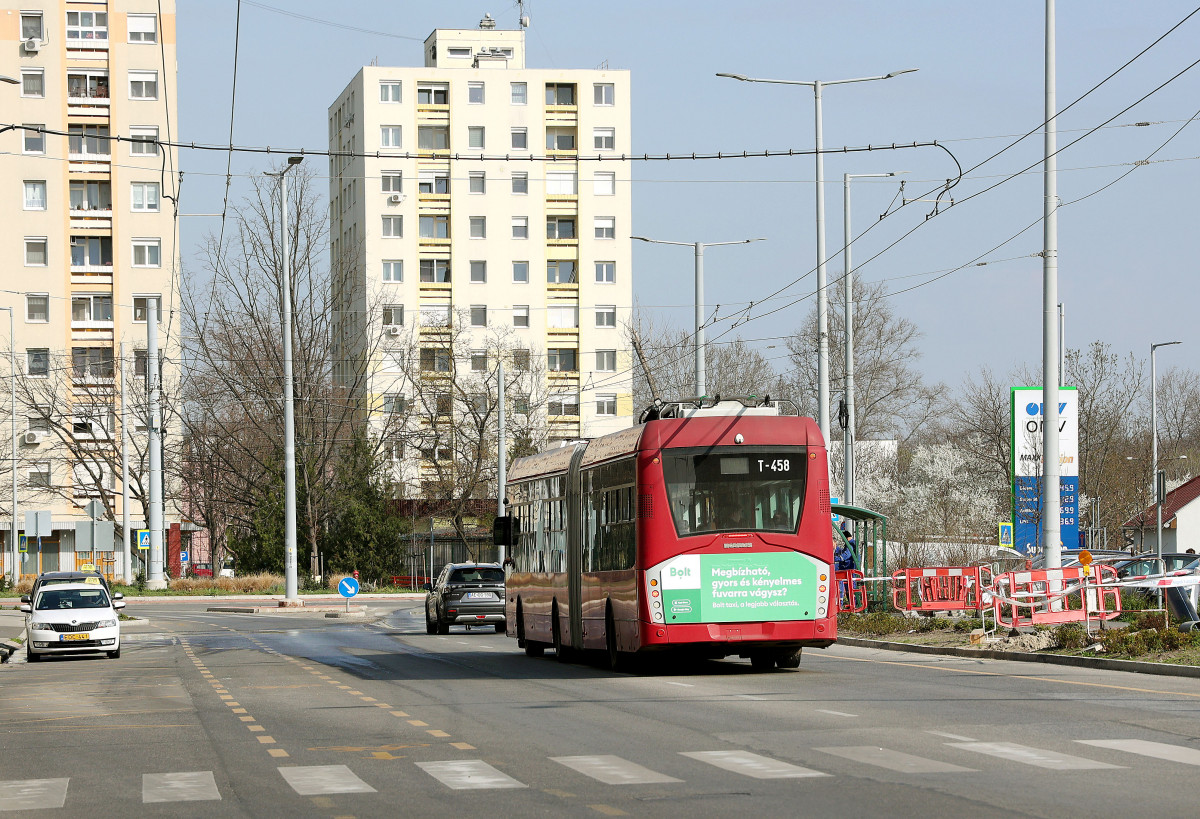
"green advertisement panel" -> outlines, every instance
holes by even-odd
[[[659,565],[665,620],[666,624],[679,623],[770,621],[810,619],[816,617],[818,590],[817,564],[803,555],[791,552],[683,555]]]

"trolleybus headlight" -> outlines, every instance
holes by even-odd
[[[653,602],[653,607],[656,609],[661,609],[661,602],[657,600]]]
[[[818,617],[824,617],[826,612],[824,608],[818,608],[816,613]]]
[[[660,622],[663,620],[663,616],[661,612],[656,611],[653,615],[654,620]]]

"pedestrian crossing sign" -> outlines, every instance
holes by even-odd
[[[28,553],[28,545],[27,536],[24,534],[18,534],[18,551],[21,553]]]
[[[1010,522],[999,522],[998,542],[999,546],[1012,548],[1013,544],[1013,524]]]
[[[137,548],[140,550],[148,550],[150,547],[150,531],[147,529],[136,530],[137,540]]]

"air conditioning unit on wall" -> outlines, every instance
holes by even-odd
[[[404,194],[398,193],[392,193],[388,198],[388,202],[392,204],[398,204],[404,202]]]
[[[401,327],[394,325],[384,326],[384,331],[386,335],[393,336],[398,336],[401,331]]]
[[[40,52],[41,42],[35,38],[31,38],[24,41],[23,46],[25,52],[31,54]]]
[[[46,434],[43,432],[30,430],[25,432],[23,439],[26,444],[33,445],[40,444]]]

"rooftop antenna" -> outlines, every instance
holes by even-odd
[[[517,0],[517,2],[519,13],[519,25],[521,29],[527,29],[530,24],[530,18],[525,9],[525,0]]]

